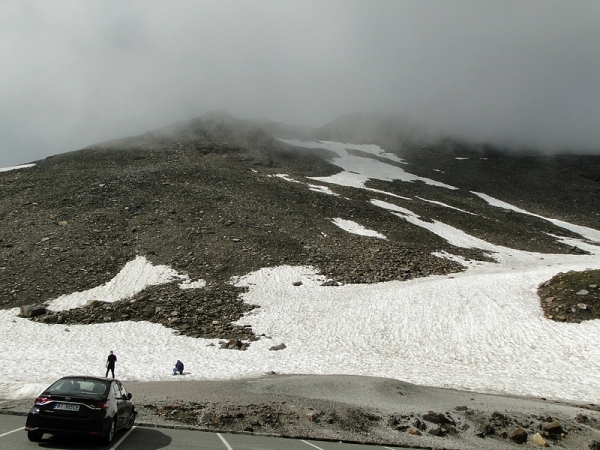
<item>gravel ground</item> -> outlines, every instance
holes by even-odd
[[[154,427],[181,427],[211,431],[245,433],[291,437],[439,449],[509,449],[523,446],[510,437],[520,428],[526,433],[527,445],[532,445],[536,434],[550,446],[572,449],[587,449],[596,441],[600,442],[600,407],[596,405],[571,404],[543,399],[486,394],[418,386],[391,379],[353,376],[270,375],[261,378],[223,381],[185,381],[185,375],[170,382],[127,382],[126,386],[133,393],[138,411],[137,425]],[[32,403],[29,399],[1,403],[0,413],[25,414]]]

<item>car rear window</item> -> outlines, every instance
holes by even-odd
[[[60,379],[48,388],[48,392],[56,394],[72,394],[97,395],[105,393],[108,385],[104,382],[95,380],[77,379]]]

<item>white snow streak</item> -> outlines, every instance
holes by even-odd
[[[361,225],[353,221],[340,218],[336,218],[332,219],[333,223],[342,229],[351,233],[370,237],[374,237],[382,239],[387,239],[384,235],[375,231],[367,229]]]
[[[405,171],[396,165],[386,164],[380,159],[387,159],[391,162],[406,163],[393,154],[384,152],[381,148],[375,145],[363,145],[347,144],[329,141],[311,142],[306,142],[294,140],[281,140],[293,146],[312,148],[321,148],[329,150],[339,155],[330,161],[345,171],[328,177],[311,177],[309,178],[327,183],[366,189],[365,184],[369,179],[377,179],[387,181],[399,180],[405,182],[421,181],[430,185],[452,189],[457,189],[452,186],[426,178],[416,176]],[[348,150],[360,151],[380,158],[358,156],[353,152],[349,154]]]
[[[3,172],[28,168],[35,166],[34,162],[30,164],[25,164],[16,166],[12,166],[8,167],[0,168],[0,172]]]

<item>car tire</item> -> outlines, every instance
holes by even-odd
[[[107,445],[111,444],[112,440],[113,440],[116,429],[116,420],[113,420],[107,433],[103,438],[103,443]]]
[[[27,434],[29,440],[33,442],[39,442],[42,440],[43,434],[42,432],[36,431],[28,431]]]
[[[136,415],[135,411],[132,411],[129,417],[125,426],[125,430],[127,431],[131,429],[134,424],[136,416]]]

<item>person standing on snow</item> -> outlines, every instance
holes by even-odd
[[[113,351],[111,350],[108,356],[106,364],[106,368],[107,368],[105,377],[108,377],[109,370],[110,371],[112,372],[112,377],[114,380],[115,376],[114,371],[117,358]]]

